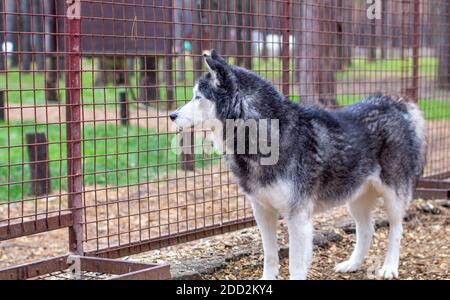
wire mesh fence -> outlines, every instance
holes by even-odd
[[[214,48],[231,63],[250,69],[271,81],[292,101],[334,109],[353,103],[367,95],[380,92],[406,96],[420,105],[427,119],[428,133],[428,160],[424,174],[427,178],[444,179],[450,176],[450,5],[446,0],[362,1],[330,0],[244,0],[240,1],[194,0],[71,0],[2,0],[0,10],[0,214],[0,240],[61,228],[69,227],[70,250],[79,253],[118,256],[215,234],[253,224],[251,208],[218,153],[205,151],[209,133],[205,131],[181,135],[183,146],[180,155],[177,135],[168,117],[169,112],[191,100],[194,82],[204,70],[201,50]]]

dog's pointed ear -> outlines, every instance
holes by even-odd
[[[203,55],[205,62],[214,81],[217,86],[225,85],[229,73],[228,66],[226,62],[223,58],[219,56],[216,50],[212,50],[208,51],[203,51]]]

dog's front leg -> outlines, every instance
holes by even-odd
[[[290,279],[299,280],[305,280],[311,263],[313,242],[313,227],[311,214],[303,211],[295,213],[287,218],[288,231],[289,235],[289,263]]]
[[[277,212],[273,209],[264,207],[253,199],[252,204],[255,219],[259,228],[261,235],[263,245],[264,257],[264,268],[263,273],[262,280],[273,280],[277,279],[279,268],[278,243],[277,242],[277,222],[278,216]]]

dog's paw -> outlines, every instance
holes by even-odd
[[[397,267],[391,266],[387,265],[389,266],[384,266],[379,270],[377,272],[377,277],[381,279],[391,279],[398,278],[398,271]]]
[[[343,273],[354,272],[360,269],[361,265],[361,263],[357,263],[353,261],[349,260],[337,264],[334,268],[334,271],[339,273]]]

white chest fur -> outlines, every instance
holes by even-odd
[[[292,182],[288,180],[284,180],[280,179],[273,183],[257,189],[252,193],[251,197],[261,205],[265,207],[272,208],[278,211],[282,215],[288,212],[290,203],[291,203],[293,189]]]

